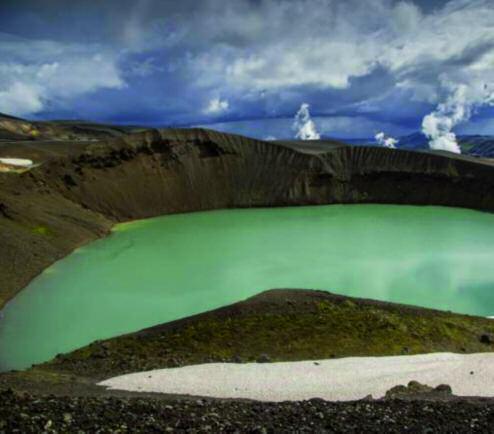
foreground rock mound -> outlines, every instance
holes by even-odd
[[[235,304],[208,312],[111,339],[97,342],[68,354],[62,355],[41,367],[45,369],[102,379],[128,373],[171,367],[217,362],[265,362],[315,360],[357,356],[411,355],[438,352],[467,353],[492,352],[494,346],[481,343],[478,338],[479,334],[494,332],[493,320],[389,303],[358,299],[336,295],[323,291],[295,290],[271,290]]]
[[[398,399],[437,398],[452,396],[453,392],[449,385],[443,384],[436,387],[432,387],[415,381],[410,381],[407,386],[401,385],[396,386],[386,392],[385,399]]]

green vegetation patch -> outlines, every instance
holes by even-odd
[[[46,226],[40,225],[39,225],[32,227],[31,230],[34,234],[45,236],[47,236],[52,235],[52,231]]]

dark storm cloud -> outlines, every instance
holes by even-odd
[[[488,81],[492,78],[494,6],[490,0],[413,1],[377,0],[279,0],[191,1],[125,0],[100,2],[45,0],[3,0],[0,9],[0,111],[41,118],[66,116],[107,121],[170,124],[212,124],[247,125],[268,136],[270,123],[278,136],[302,102],[310,102],[312,112],[330,134],[344,135],[353,129],[351,118],[358,119],[368,135],[385,126],[393,134],[419,129],[422,118],[449,95],[452,87],[477,81]],[[478,101],[477,94],[473,92],[466,97]]]

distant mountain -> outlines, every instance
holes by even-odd
[[[131,132],[135,132],[145,130],[145,128],[130,126],[117,126],[76,120],[64,121],[47,121],[41,122],[25,120],[0,113],[0,141],[16,141],[37,140],[41,139],[46,140],[65,140],[88,141],[121,136]]]
[[[460,136],[460,144],[463,152],[463,150],[470,155],[479,157],[488,158],[494,158],[494,136],[470,135],[472,136]]]
[[[362,146],[377,145],[374,138],[339,138],[337,139],[323,136],[322,139],[327,140],[337,140],[351,145]]]
[[[20,141],[46,140],[65,141],[90,141],[122,136],[129,133],[143,131],[149,128],[134,126],[118,126],[78,120],[63,120],[38,122],[26,120],[0,113],[0,142],[6,143]],[[324,136],[318,141],[277,140],[277,142],[296,148],[316,152],[323,152],[330,148],[344,144],[355,146],[379,146],[374,138],[349,138],[340,139],[333,137]],[[459,135],[458,140],[463,154],[486,158],[494,158],[494,136],[476,135]],[[396,146],[398,149],[425,150],[429,149],[428,139],[420,132],[416,132],[412,134],[400,137]]]
[[[18,120],[18,121],[22,120],[22,119],[9,115],[1,113],[0,114],[0,120],[3,119]]]
[[[399,141],[397,145],[397,149],[398,148],[417,150],[429,149],[428,140],[425,135],[420,132],[416,132],[406,136],[399,137]]]
[[[486,158],[494,158],[494,136],[476,135],[459,135],[457,139],[463,154]],[[425,150],[429,149],[429,145],[428,140],[424,134],[420,132],[416,132],[409,135],[398,137],[399,141],[396,146],[398,149]],[[378,146],[374,138],[364,139],[360,138],[358,139],[341,139],[346,143],[354,145],[359,145]]]
[[[421,132],[417,132],[412,134],[405,136],[398,137],[399,143],[397,144],[397,148],[410,149],[428,149],[428,142],[425,136]],[[377,143],[375,138],[342,138],[340,139],[336,139],[349,144],[359,146],[381,146]],[[330,139],[330,137],[325,137],[325,136],[321,139],[326,140]]]

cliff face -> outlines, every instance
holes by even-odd
[[[325,153],[305,154],[281,145],[205,130],[154,130],[96,142],[39,142],[0,147],[0,157],[32,158],[38,166],[23,174],[0,174],[0,307],[48,265],[66,255],[78,246],[105,235],[115,222],[151,217],[163,214],[224,208],[345,203],[390,203],[458,206],[490,211],[494,210],[494,166],[487,162],[462,157],[365,147],[333,146]]]

